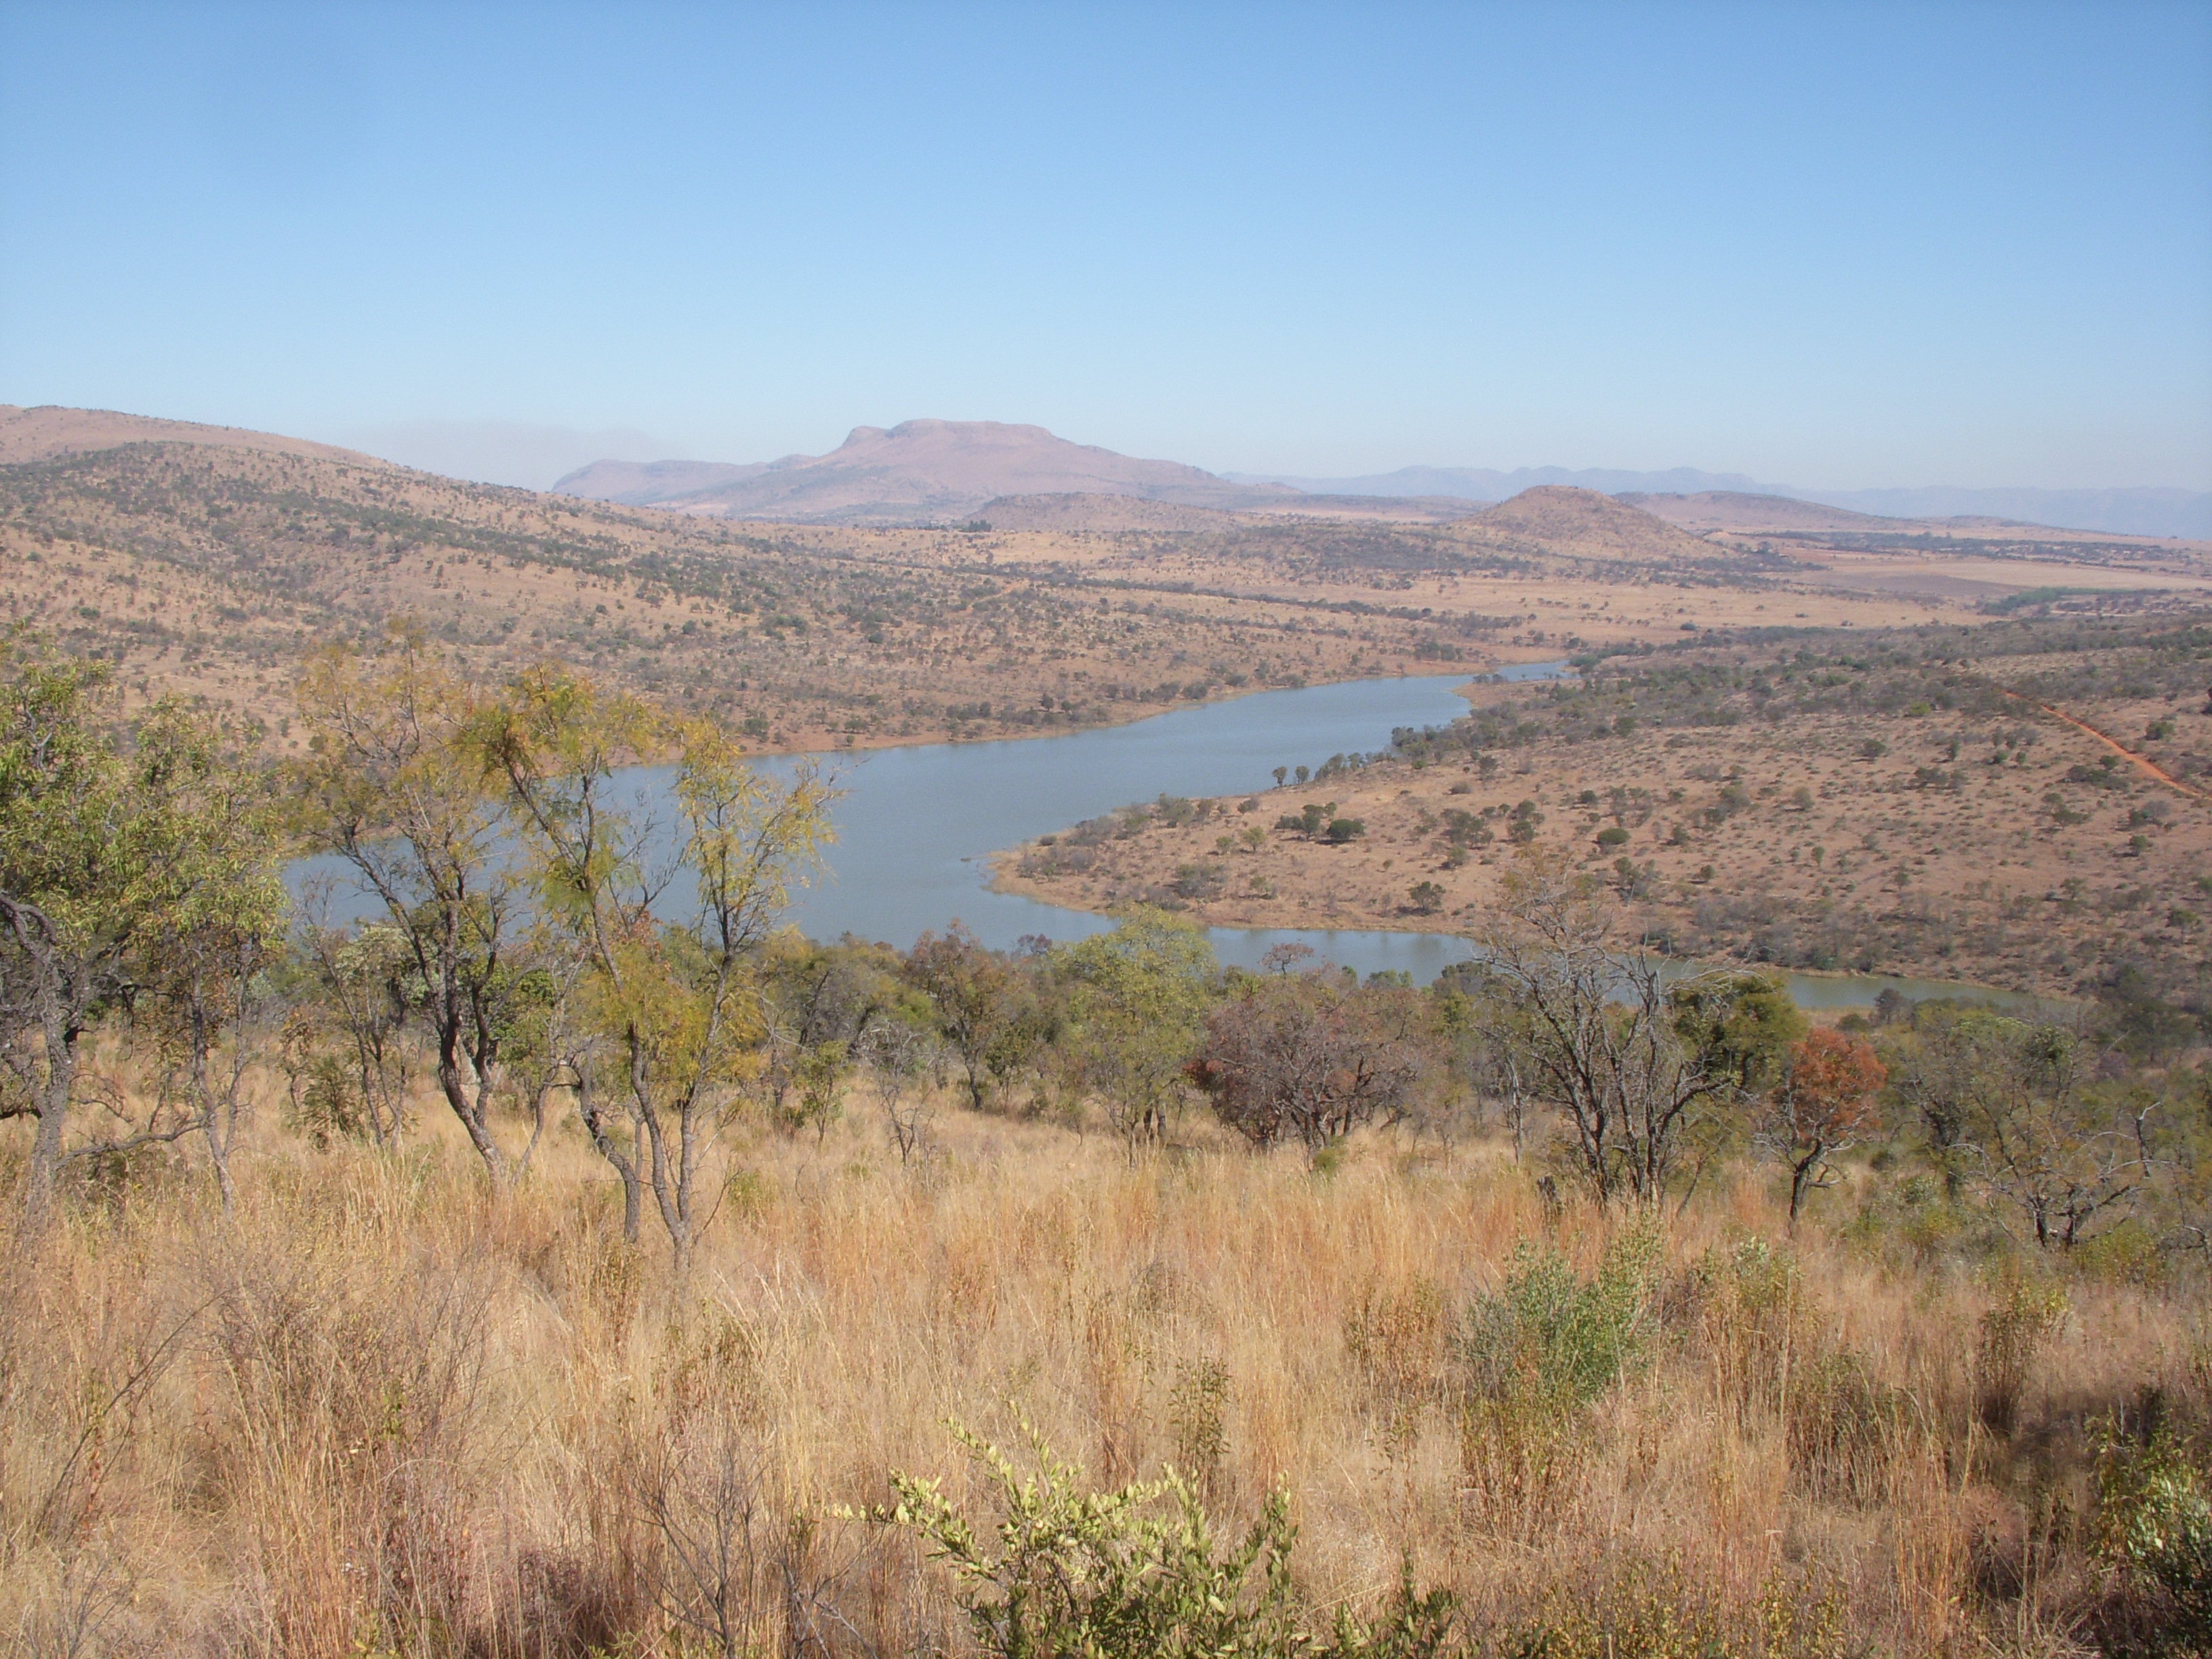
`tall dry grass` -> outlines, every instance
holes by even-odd
[[[1029,1424],[1104,1486],[1182,1463],[1223,1517],[1242,1522],[1279,1482],[1294,1499],[1304,1591],[1318,1608],[1378,1601],[1410,1552],[1420,1581],[1459,1589],[1476,1632],[1548,1625],[1556,1654],[2077,1651],[2100,1589],[2086,1545],[2089,1425],[2151,1387],[2201,1410],[2203,1379],[2185,1296],[2086,1283],[2010,1374],[2010,1420],[1990,1421],[1984,1316],[2005,1287],[1964,1270],[1899,1269],[1810,1232],[1790,1252],[1765,1177],[1746,1170],[1668,1223],[1646,1369],[1565,1414],[1511,1394],[1478,1411],[1456,1380],[1466,1310],[1504,1284],[1522,1241],[1551,1239],[1587,1272],[1608,1237],[1597,1213],[1548,1210],[1502,1148],[1362,1141],[1328,1174],[1211,1142],[1131,1162],[1115,1142],[1042,1123],[943,1111],[933,1155],[902,1166],[862,1101],[822,1141],[738,1133],[722,1210],[687,1281],[621,1239],[618,1193],[577,1134],[558,1138],[524,1191],[495,1205],[433,1120],[403,1156],[308,1146],[265,1119],[227,1217],[202,1172],[150,1163],[82,1193],[44,1251],[13,1261],[0,1302],[0,1639],[29,1653],[635,1655],[957,1651],[964,1627],[909,1537],[854,1516],[884,1499],[894,1468],[941,1475],[956,1498],[974,1497],[949,1421],[1015,1446]]]

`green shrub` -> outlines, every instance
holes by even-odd
[[[1261,1659],[1430,1659],[1448,1651],[1457,1607],[1447,1590],[1416,1595],[1409,1562],[1382,1622],[1370,1627],[1340,1608],[1331,1637],[1319,1637],[1299,1624],[1290,1567],[1296,1535],[1285,1492],[1273,1492],[1243,1542],[1222,1551],[1196,1491],[1178,1472],[1107,1492],[1086,1491],[1077,1467],[1060,1462],[1031,1431],[1038,1474],[1026,1477],[1001,1450],[956,1425],[954,1431],[987,1478],[1001,1511],[993,1546],[931,1480],[899,1473],[891,1477],[898,1502],[883,1519],[915,1529],[954,1576],[954,1594],[982,1651],[1006,1659],[1205,1659],[1234,1655]]]
[[[1591,1279],[1584,1283],[1556,1248],[1524,1240],[1516,1248],[1506,1281],[1499,1294],[1481,1300],[1468,1312],[1458,1352],[1474,1393],[1497,1395],[1521,1389],[1577,1406],[1589,1404],[1612,1386],[1642,1370],[1648,1358],[1663,1239],[1657,1224],[1647,1223],[1625,1229],[1609,1243]]]
[[[1455,1347],[1467,1388],[1461,1411],[1461,1454],[1473,1507],[1498,1533],[1517,1536],[1558,1522],[1577,1486],[1590,1451],[1585,1407],[1609,1389],[1642,1369],[1648,1361],[1662,1241],[1656,1224],[1626,1230],[1610,1243],[1592,1279],[1583,1282],[1557,1249],[1522,1241],[1502,1291],[1471,1309]]]
[[[2124,1582],[2121,1600],[2106,1613],[2112,1628],[2106,1651],[2167,1659],[2200,1659],[2212,1653],[2212,1489],[2168,1428],[2158,1424],[2144,1442],[2128,1436],[2117,1421],[2108,1421],[2100,1437],[2096,1467],[2096,1504],[2094,1543],[2098,1554],[2119,1569]]]

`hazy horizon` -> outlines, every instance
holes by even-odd
[[[1073,441],[1228,473],[1349,477],[1411,467],[1707,470],[1813,489],[2212,487],[2212,12],[2199,5],[1819,8],[1638,4],[1486,8],[749,9],[564,5],[115,8],[17,3],[0,18],[0,400],[98,406],[409,449],[462,471],[564,469],[595,459],[754,460],[834,449],[852,427],[927,416],[1034,422]]]
[[[488,418],[481,421],[425,421],[378,427],[331,428],[297,434],[359,449],[401,464],[475,481],[543,489],[594,460],[751,463],[777,459],[790,454],[827,453],[787,448],[755,455],[696,453],[636,428],[586,431]],[[1935,478],[1843,486],[1758,477],[1729,468],[1686,463],[1646,467],[1616,466],[1602,461],[1571,464],[1542,461],[1504,465],[1477,459],[1447,461],[1417,460],[1358,473],[1207,468],[1237,481],[1278,479],[1314,488],[1407,472],[1616,473],[1654,476],[1674,472],[1703,475],[1692,488],[1820,492],[1828,495],[1906,493],[1933,490],[2038,490],[2085,493],[2100,489],[2176,489],[2203,494],[2187,484],[2108,486],[2031,483],[1969,486]],[[1146,458],[1203,465],[1178,455],[1151,455]],[[1054,432],[1075,443],[1090,440]],[[1042,424],[1007,418],[1004,424]]]

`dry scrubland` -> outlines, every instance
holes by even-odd
[[[374,641],[392,615],[412,615],[490,675],[558,655],[628,689],[740,727],[755,750],[809,750],[953,738],[1027,735],[1133,719],[1192,701],[1347,677],[1428,672],[1599,643],[1664,640],[1686,619],[1711,628],[1790,620],[1869,627],[1961,613],[1976,599],[2053,581],[2176,592],[2206,582],[2203,550],[2124,538],[1890,538],[1872,550],[1728,529],[1698,534],[1588,491],[1544,489],[1447,523],[1196,512],[1137,502],[1177,527],[1151,528],[1123,497],[1058,496],[1009,520],[1039,528],[879,527],[755,524],[458,483],[295,441],[82,411],[32,410],[0,422],[0,559],[9,618],[116,662],[136,707],[176,691],[257,725],[273,753],[291,751],[294,672],[307,653],[335,641]]]
[[[862,1520],[896,1469],[928,1474],[988,1516],[992,1499],[945,1425],[952,1419],[1016,1448],[1028,1423],[1104,1486],[1177,1464],[1231,1531],[1279,1484],[1298,1524],[1297,1592],[1315,1608],[1383,1607],[1407,1553],[1421,1586],[1451,1586],[1486,1650],[1607,1655],[2082,1652],[2111,1622],[2112,1571],[2094,1557],[2094,1435],[2108,1413],[2203,1424],[2211,1377],[2200,1285],[1950,1263],[1900,1237],[1785,1241],[1771,1182],[1747,1168],[1706,1191],[1656,1242],[1646,1368],[1626,1362],[1571,1418],[1469,1414],[1456,1347],[1474,1306],[1552,1239],[1585,1276],[1636,1231],[1572,1201],[1549,1211],[1505,1144],[1363,1137],[1325,1174],[1210,1138],[1129,1159],[1112,1138],[944,1106],[927,1154],[902,1167],[862,1092],[823,1139],[740,1134],[721,1220],[686,1280],[620,1237],[617,1198],[574,1132],[557,1139],[526,1188],[495,1203],[434,1128],[394,1158],[281,1133],[272,1098],[232,1216],[184,1169],[92,1182],[45,1254],[18,1261],[0,1306],[0,1492],[8,1518],[0,1621],[30,1653],[671,1653],[720,1650],[672,1615],[702,1609],[700,1542],[730,1519],[744,1653],[957,1651],[965,1628],[908,1531]]]
[[[0,544],[13,614],[61,641],[12,641],[0,763],[0,1176],[21,1199],[0,1304],[0,1632],[33,1655],[1217,1654],[1615,1659],[1869,1654],[2204,1654],[2212,1552],[2203,946],[2179,889],[2203,826],[1989,688],[1993,679],[2113,722],[2174,710],[2148,751],[2196,781],[2203,629],[2178,616],[2198,553],[2129,544],[1978,543],[1972,577],[1942,549],[1821,550],[1721,527],[1708,540],[1601,497],[1547,490],[1452,524],[1241,520],[1171,532],[760,527],[449,483],[341,454],[28,411],[0,424]],[[773,918],[826,824],[819,788],[753,779],[722,730],[619,696],[639,690],[787,748],[1065,728],[1261,685],[1577,651],[1583,684],[1480,698],[1467,725],[1279,798],[1292,814],[1383,781],[1363,833],[1327,848],[1252,813],[1162,803],[1092,837],[1170,902],[1203,905],[1211,868],[1372,859],[1392,884],[1472,880],[1523,825],[1535,884],[1493,918],[1525,971],[1355,988],[1328,970],[1222,975],[1192,929],[1153,911],[1076,946],[998,956],[956,932],[906,951],[775,934]],[[1627,837],[1589,862],[1640,926],[1699,949],[1935,951],[1950,974],[1990,957],[2098,994],[2055,1025],[1892,1005],[1865,1040],[1802,1029],[1766,980],[1741,973],[1634,991],[1571,853],[1607,827]],[[1006,1504],[1030,1516],[1031,1613],[1119,1583],[1088,1638],[994,1635],[961,1605],[991,1598],[929,1547],[995,1549]],[[2074,871],[1989,935],[1919,904],[1961,830],[2001,806],[2021,882]],[[2054,568],[2133,607],[2118,628],[2062,613],[1997,633],[1881,632],[2043,583]],[[644,754],[677,758],[676,834],[702,914],[669,917],[650,825],[625,817],[617,774]],[[373,924],[289,915],[274,862],[313,847],[387,887]],[[1033,1471],[1043,1446],[1078,1465],[1006,1491],[954,1432],[959,1423]],[[368,657],[310,647],[376,638],[395,610],[423,617]],[[1784,1152],[1811,1183],[1794,1240]],[[1677,651],[1684,622],[1745,631]],[[1212,840],[1259,818],[1260,853]],[[1749,631],[1851,623],[1850,637]]]
[[[1577,684],[1470,687],[1471,716],[1445,733],[1413,733],[1364,766],[1297,755],[1322,775],[1244,799],[1143,805],[1002,859],[1001,884],[1060,903],[1103,910],[1137,901],[1183,907],[1211,924],[1463,930],[1493,897],[1520,840],[1570,849],[1638,911],[1644,936],[1683,954],[1952,979],[2068,996],[2130,971],[2201,1003],[2212,967],[2212,630],[2202,618],[2154,613],[2109,619],[2063,615],[1877,632],[1763,629],[1631,653],[1587,653]],[[2158,769],[2162,779],[2042,705],[2059,708]],[[1356,839],[1332,843],[1325,825],[1342,818],[1363,826]],[[1317,804],[1316,834],[1284,823]]]

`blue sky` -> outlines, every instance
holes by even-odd
[[[1922,484],[2212,487],[2212,6],[2102,5],[957,6],[42,5],[0,5],[0,402],[88,404],[337,438],[472,422],[487,441],[750,459],[834,447],[850,426],[927,416],[1036,422],[1080,441],[1224,469],[1340,473],[1421,465],[1694,466],[1825,488]]]

